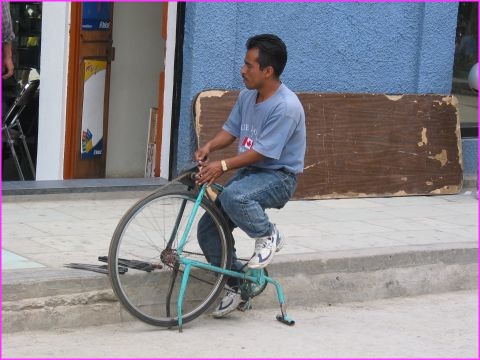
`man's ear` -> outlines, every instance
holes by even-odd
[[[263,70],[265,70],[265,74],[267,78],[271,78],[275,76],[274,70],[272,66],[268,66]]]

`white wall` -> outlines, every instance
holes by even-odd
[[[163,3],[130,3],[116,2],[114,6],[113,27],[113,45],[115,49],[115,59],[112,63],[111,70],[108,137],[107,142],[107,154],[106,177],[144,177],[148,125],[149,108],[158,106],[158,93],[160,72],[163,68],[164,54],[164,44],[161,36]]]
[[[177,3],[170,2],[168,5],[167,30],[167,34],[165,56],[165,81],[164,102],[164,106],[162,128],[162,135],[160,159],[160,177],[168,179],[170,174],[170,154],[171,132],[171,123],[173,95],[174,79],[175,50],[176,44],[177,5]]]
[[[40,73],[39,124],[36,180],[63,180],[64,145],[65,135],[68,56],[68,34],[70,14],[70,4],[65,2],[44,2],[42,10],[42,31]]]

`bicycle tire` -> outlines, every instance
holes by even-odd
[[[175,260],[175,251],[183,231],[177,231],[172,239],[171,235],[177,225],[179,230],[183,230],[196,199],[196,194],[190,191],[180,190],[174,186],[173,188],[167,187],[140,200],[128,210],[119,223],[113,235],[109,250],[109,276],[114,291],[119,300],[129,313],[141,320],[152,325],[169,327],[178,325],[177,300],[184,266]],[[182,320],[184,324],[196,318],[206,311],[222,292],[227,278],[225,275],[192,267],[182,309]],[[210,216],[213,221],[220,240],[221,256],[219,267],[228,269],[231,265],[232,247],[233,240],[223,217],[211,201],[203,198],[182,255],[197,260],[207,262],[206,258],[199,246],[196,232],[199,219],[204,215]],[[118,259],[127,259],[147,263],[156,270],[147,272],[137,268],[130,268],[126,274],[119,274]],[[168,240],[173,239],[172,248],[167,249]],[[178,216],[183,203],[185,205],[182,216]],[[176,219],[180,219],[178,225]]]

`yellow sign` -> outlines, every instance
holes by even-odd
[[[107,65],[107,61],[91,60],[85,60],[85,69],[84,82],[85,82],[92,76],[98,73],[99,71],[106,70]]]
[[[104,113],[104,104],[106,81],[106,72],[107,62],[96,60],[85,60],[84,65],[84,92],[82,118],[81,145],[81,159],[87,159],[102,156],[103,152],[103,135]]]

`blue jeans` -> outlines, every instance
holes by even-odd
[[[268,236],[272,233],[272,226],[265,212],[266,208],[282,208],[292,196],[297,186],[297,178],[295,174],[280,170],[271,170],[248,167],[239,170],[227,183],[215,202],[227,220],[230,233],[237,226],[250,237],[254,238]],[[201,248],[208,261],[213,265],[219,266],[220,256],[220,238],[211,217],[206,214],[200,219],[197,230],[197,237]],[[233,248],[231,270],[241,271],[243,265],[237,258],[234,245]],[[229,279],[229,286],[238,286],[238,279]]]

